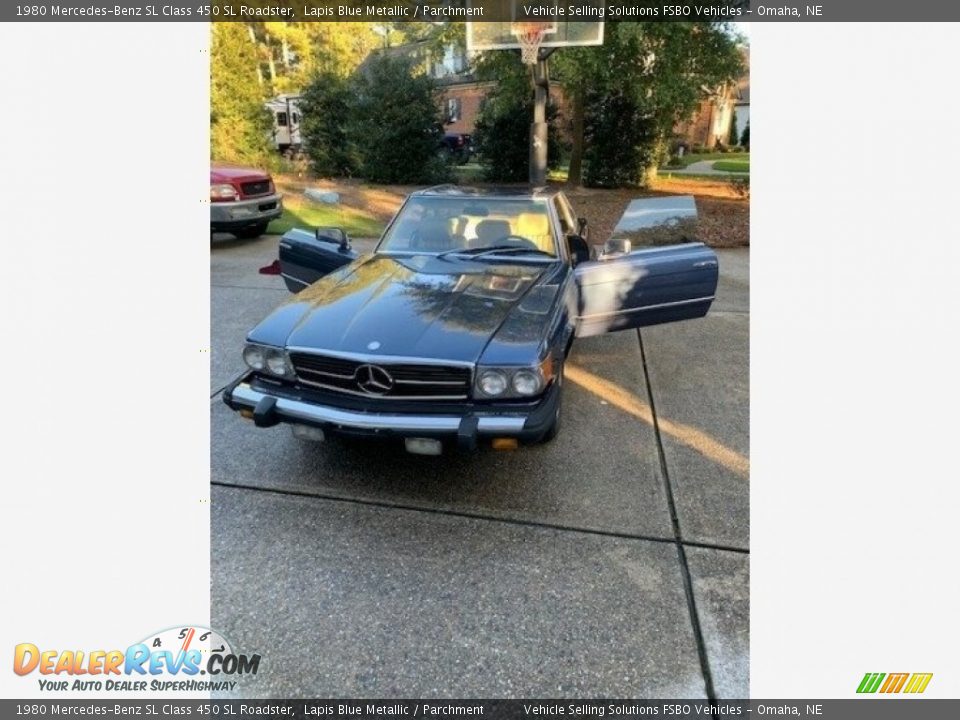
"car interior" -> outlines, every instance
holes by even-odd
[[[390,243],[391,249],[405,249],[429,252],[441,252],[459,249],[479,249],[507,244],[521,247],[527,244],[533,249],[556,254],[556,250],[546,206],[541,203],[499,203],[493,208],[480,201],[460,205],[452,203],[434,204],[412,210],[408,217],[399,219],[395,234],[396,241]]]

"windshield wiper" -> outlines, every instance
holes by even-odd
[[[493,246],[471,248],[461,248],[453,249],[439,253],[436,257],[441,258],[446,256],[459,254],[477,257],[488,254],[499,253],[533,253],[550,257],[555,257],[553,254],[537,248],[529,247],[522,247],[515,245],[495,245]]]

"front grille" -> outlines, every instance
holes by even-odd
[[[363,397],[390,399],[458,400],[468,398],[472,374],[470,367],[440,365],[411,362],[378,362],[373,357],[370,362],[329,356],[294,352],[290,357],[300,382],[308,386]]]
[[[244,195],[248,197],[269,194],[270,190],[270,180],[263,180],[261,181],[246,182],[241,184],[241,189]]]

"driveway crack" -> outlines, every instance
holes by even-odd
[[[642,335],[638,328],[637,335],[639,344],[644,377],[653,423],[655,439],[673,533],[673,540],[678,556],[690,620],[696,644],[707,697],[711,705],[717,699],[704,638],[700,621],[679,518],[665,453]]]

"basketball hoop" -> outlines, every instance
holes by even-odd
[[[511,34],[516,38],[521,50],[521,59],[524,64],[536,64],[539,58],[539,50],[544,37],[548,34],[556,31],[556,24],[552,22],[511,22]]]

